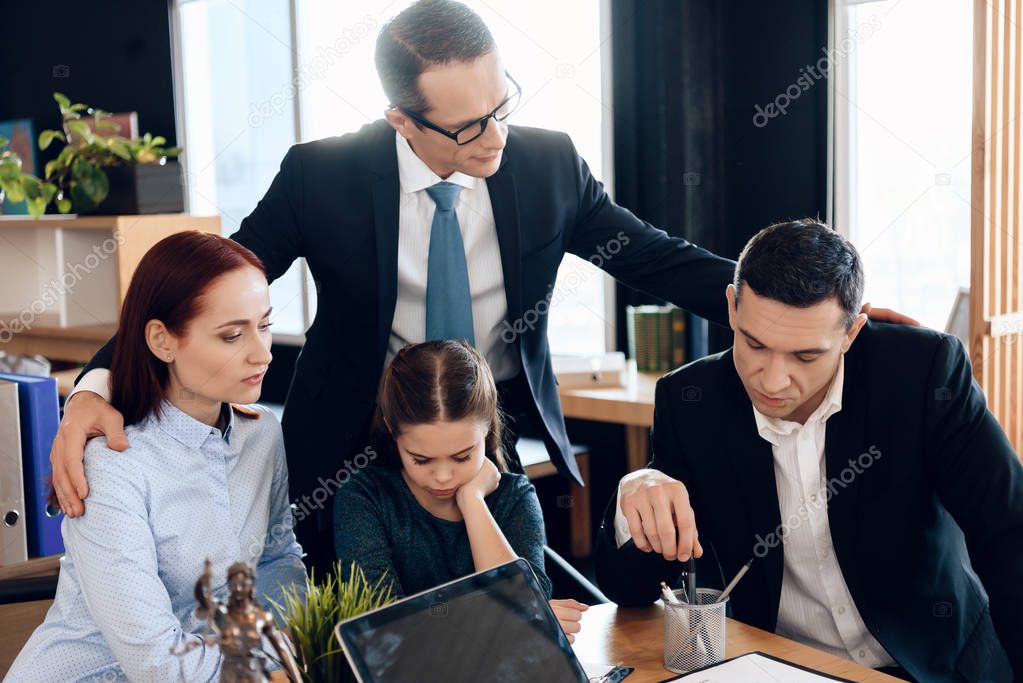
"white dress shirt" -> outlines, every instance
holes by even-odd
[[[455,211],[464,244],[472,302],[473,328],[477,348],[489,363],[496,381],[510,379],[519,373],[520,362],[515,345],[504,342],[501,337],[502,323],[507,317],[507,304],[500,251],[493,212],[486,180],[456,172],[444,180],[436,175],[413,151],[405,138],[395,133],[400,186],[399,215],[397,301],[392,322],[387,358],[387,364],[405,344],[425,341],[426,323],[426,291],[431,228],[436,206],[425,190],[434,184],[445,181],[462,187],[455,202]]]
[[[501,339],[502,323],[507,317],[507,303],[499,245],[490,197],[485,179],[473,177],[457,172],[442,180],[417,156],[403,137],[395,132],[400,187],[398,239],[397,296],[386,358],[386,365],[405,344],[425,341],[426,291],[430,237],[435,206],[425,189],[444,180],[462,187],[454,206],[465,249],[472,302],[473,326],[476,348],[487,360],[497,381],[507,380],[518,374],[521,365],[516,346]],[[110,401],[109,370],[95,369],[85,375],[69,396],[82,391],[92,391]]]
[[[821,404],[804,424],[768,417],[753,408],[759,435],[772,445],[777,493],[782,521],[799,518],[800,524],[785,524],[783,577],[776,630],[779,634],[872,668],[896,665],[894,660],[868,630],[851,596],[835,554],[829,526],[826,491],[825,443],[827,419],[841,410],[844,381],[844,356],[840,362],[831,386]],[[627,520],[621,510],[620,497],[614,523],[617,546],[621,547],[631,536]]]

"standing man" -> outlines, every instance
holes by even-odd
[[[546,312],[559,265],[566,251],[587,259],[600,254],[603,269],[626,284],[672,302],[722,325],[728,314],[719,292],[730,281],[734,263],[659,230],[612,202],[564,133],[507,125],[523,95],[503,63],[490,32],[477,14],[453,0],[420,0],[383,26],[376,45],[376,66],[390,105],[382,119],[355,133],[293,146],[270,188],[233,238],[262,258],[270,281],[282,275],[297,258],[305,257],[318,288],[318,313],[308,332],[288,396],[283,423],[299,537],[311,564],[326,567],[333,559],[330,494],[376,454],[365,450],[365,430],[383,368],[403,344],[437,338],[465,338],[473,343],[491,364],[508,415],[535,423],[559,472],[581,483],[565,429],[548,347]],[[88,490],[81,463],[85,438],[104,433],[113,448],[126,448],[121,416],[108,405],[107,366],[112,348],[110,343],[94,357],[69,402],[51,454],[55,486],[62,508],[70,516],[82,515]]]

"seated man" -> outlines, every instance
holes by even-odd
[[[671,372],[657,383],[650,467],[625,476],[607,510],[598,539],[597,572],[599,586],[620,605],[647,605],[659,598],[659,581],[677,582],[684,561],[707,545],[719,566],[701,573],[728,581],[752,557],[753,567],[730,595],[734,618],[869,666],[927,681],[1008,681],[1023,676],[1023,467],[972,379],[968,357],[956,338],[926,329],[868,322],[859,312],[864,280],[860,257],[850,243],[818,221],[806,220],[769,226],[751,239],[741,255],[727,295],[734,347]]]

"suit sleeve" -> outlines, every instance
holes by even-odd
[[[660,581],[674,585],[686,565],[677,561],[668,561],[655,552],[646,553],[637,549],[631,541],[618,548],[615,537],[614,520],[618,497],[616,492],[605,511],[597,539],[596,572],[598,587],[619,606],[647,606],[660,598]],[[657,382],[655,397],[655,412],[651,440],[653,458],[649,466],[685,483],[690,481],[681,444],[672,425],[668,386],[663,379]],[[700,521],[699,511],[690,491],[691,499]]]
[[[579,195],[577,219],[566,242],[568,251],[599,266],[625,285],[666,300],[721,325],[727,325],[726,286],[732,282],[736,262],[718,256],[683,239],[669,236],[666,232],[641,220],[628,210],[615,204],[607,194],[602,184],[593,177],[586,163],[572,147]]]
[[[991,615],[997,633],[1018,677],[1023,677],[1023,592],[1020,588],[1020,579],[1023,575],[1023,465],[994,417],[986,408],[984,396],[973,378],[965,350],[956,339],[944,337],[935,354],[927,387],[924,429],[927,456],[941,501],[963,531],[972,565],[989,596]]]
[[[75,379],[76,386],[89,371],[96,369],[109,369],[111,364],[116,339],[116,335],[108,340],[93,356]]]
[[[280,169],[267,192],[250,215],[243,220],[238,231],[230,237],[257,255],[264,264],[269,282],[273,282],[287,271],[296,259],[304,255],[301,228],[303,219],[302,186],[302,168],[297,147],[292,147],[282,162]]]

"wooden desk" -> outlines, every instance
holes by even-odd
[[[625,387],[559,389],[564,417],[620,424],[626,427],[626,452],[628,471],[644,468],[649,462],[649,430],[653,423],[655,385],[661,373],[637,373],[635,363],[629,361]]]
[[[673,675],[663,668],[663,615],[661,606],[639,609],[619,609],[613,604],[591,606],[583,616],[582,631],[578,636],[574,648],[580,660],[589,663],[622,663],[635,667],[636,671],[626,679],[627,683],[651,683],[661,681]],[[726,656],[731,657],[758,650],[792,662],[851,680],[877,682],[898,680],[854,663],[729,619],[726,629]],[[0,679],[4,676],[23,645],[43,618],[52,601],[45,600],[0,606],[0,623],[4,624],[5,636],[0,642]],[[277,671],[271,680],[286,681],[286,677]]]
[[[611,664],[620,663],[635,667],[636,671],[625,679],[625,683],[655,683],[676,675],[663,668],[663,635],[664,625],[663,608],[658,605],[641,609],[619,609],[613,603],[591,606],[583,615],[582,629],[573,648],[581,662]],[[758,650],[791,662],[854,681],[898,681],[892,677],[861,666],[852,662],[733,620],[728,620],[726,628],[726,658]]]

